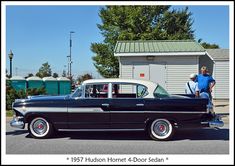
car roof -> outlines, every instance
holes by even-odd
[[[113,78],[110,78],[106,79],[90,79],[83,82],[83,84],[99,83],[121,83],[134,84],[138,84],[145,85],[147,87],[151,86],[156,87],[158,84],[154,82],[147,80],[131,79],[127,79]]]

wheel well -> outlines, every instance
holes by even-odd
[[[50,119],[40,114],[30,114],[26,116],[25,121],[26,123],[30,123],[33,119],[37,117],[41,117],[45,119],[49,122],[51,123]]]

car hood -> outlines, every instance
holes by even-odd
[[[41,101],[48,100],[64,100],[67,96],[68,95],[56,96],[44,96],[38,95],[40,96],[29,96],[28,99],[32,101],[36,101],[41,100]]]
[[[29,96],[25,99],[17,99],[16,98],[15,103],[26,102],[41,101],[52,101],[65,100],[68,96],[69,95],[55,96],[49,96],[43,95],[39,95],[37,96]]]

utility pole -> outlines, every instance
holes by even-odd
[[[71,36],[72,38],[72,33],[76,33],[74,31],[70,31],[70,52],[68,56],[67,55],[68,59],[68,76],[71,80],[72,76],[72,71],[71,70],[72,66],[71,68],[72,62],[72,57],[71,59],[72,53],[71,51],[72,47],[72,40]]]

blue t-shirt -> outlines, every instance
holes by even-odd
[[[212,78],[213,77],[207,74],[203,75],[204,74],[199,74],[196,79],[196,82],[198,82],[198,87],[200,91],[200,93],[203,92],[209,92],[209,86],[211,82],[215,82],[216,81]]]

